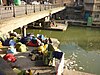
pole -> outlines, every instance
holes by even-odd
[[[13,4],[13,17],[15,17],[15,10],[14,1]]]
[[[25,13],[27,16],[27,2],[29,1],[26,0],[25,9]]]
[[[26,30],[27,26],[23,26],[22,31],[23,35],[22,33],[23,37],[26,37]]]
[[[33,5],[34,7],[34,14],[35,12],[35,5]]]

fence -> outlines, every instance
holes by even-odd
[[[43,4],[37,5],[33,5],[25,4],[27,5],[14,6],[16,5],[8,6],[0,6],[0,19],[11,18],[9,17],[14,17],[22,15],[25,15],[26,13],[26,15],[30,13],[33,13],[41,11],[50,9],[59,7],[63,6],[61,4],[51,5],[41,5]]]

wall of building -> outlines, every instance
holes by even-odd
[[[94,0],[84,0],[84,3],[94,3]]]
[[[56,2],[58,4],[63,3],[70,4],[74,4],[74,0],[49,0],[50,2],[55,4]]]
[[[100,21],[100,0],[84,0],[84,12],[87,12],[87,13],[84,14],[85,17],[87,16],[88,19],[88,16],[92,16],[93,19],[93,21]],[[89,11],[87,12],[87,11]],[[89,13],[88,13],[89,12]]]
[[[100,0],[94,0],[94,3],[100,3]]]
[[[100,11],[100,3],[96,3],[95,5],[94,3],[93,10],[94,11]]]
[[[92,13],[93,21],[95,21],[100,22],[100,12],[94,12]]]
[[[93,11],[93,8],[94,4],[90,4],[89,2],[89,4],[87,3],[85,4],[84,5],[84,10]]]

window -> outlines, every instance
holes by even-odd
[[[94,18],[99,18],[99,14],[95,14]]]
[[[97,6],[97,9],[100,9],[100,6]]]

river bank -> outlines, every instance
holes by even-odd
[[[100,75],[99,68],[98,66],[100,65],[100,45],[99,47],[100,43],[99,44],[100,40],[100,36],[99,32],[100,34],[99,28],[84,27],[76,26],[71,26],[69,25],[67,29],[68,30],[63,32],[59,31],[44,30],[28,29],[26,30],[29,32],[31,32],[35,34],[40,33],[46,35],[48,37],[52,37],[56,38],[61,42],[59,48],[60,49],[64,52],[65,52],[65,59],[69,59],[70,57],[73,53],[74,51],[75,55],[77,55],[76,61],[78,65],[76,69],[80,71],[94,74],[99,75]],[[80,70],[79,67],[83,67],[84,70]]]

